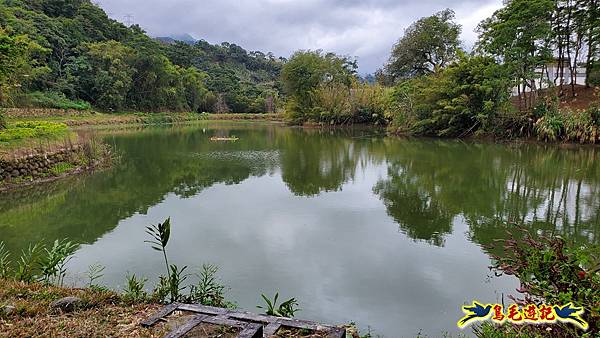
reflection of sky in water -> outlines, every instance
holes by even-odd
[[[510,279],[488,279],[489,257],[465,237],[468,227],[460,216],[453,220],[453,233],[446,237],[443,248],[412,240],[399,233],[397,224],[389,217],[379,198],[369,191],[386,171],[385,165],[360,169],[353,182],[344,185],[340,191],[309,198],[293,196],[282,182],[279,174],[248,179],[236,186],[216,185],[191,198],[181,199],[171,194],[161,203],[151,208],[147,215],[135,215],[120,222],[119,226],[93,244],[82,247],[71,264],[74,270],[84,271],[86,267],[98,261],[108,266],[104,280],[116,288],[123,284],[125,271],[132,271],[155,279],[164,267],[162,257],[142,242],[144,226],[171,216],[173,224],[172,241],[168,247],[171,262],[196,267],[207,261],[221,266],[220,274],[231,288],[229,296],[237,301],[242,308],[253,311],[260,302],[260,293],[273,294],[278,291],[285,297],[296,297],[301,303],[300,317],[334,323],[355,321],[364,327],[371,326],[375,332],[391,337],[412,337],[421,330],[434,336],[446,330],[454,331],[455,321],[461,316],[460,305],[473,298],[491,302],[499,299],[496,290],[513,290],[516,284]]]

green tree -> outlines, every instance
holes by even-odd
[[[132,80],[135,70],[132,66],[135,54],[133,49],[115,41],[106,41],[108,42],[91,43],[82,45],[82,54],[71,65],[70,71],[72,76],[77,80],[78,96],[88,100],[98,107],[104,109],[112,110],[125,108],[126,104],[127,93],[132,89]]]
[[[206,103],[208,92],[204,82],[207,76],[206,74],[192,67],[187,68],[181,68],[179,72],[182,86],[182,94],[185,99],[187,108],[192,111],[199,112],[201,107],[203,107]]]
[[[355,61],[329,53],[325,54],[320,51],[297,51],[284,66],[282,70],[282,79],[285,90],[289,97],[286,113],[291,120],[297,122],[304,122],[309,116],[316,103],[315,97],[315,92],[323,85],[327,85],[340,84],[349,87],[354,77],[357,66]]]
[[[540,74],[536,74],[535,69],[552,59],[552,54],[550,46],[552,34],[551,21],[554,5],[553,0],[512,0],[503,8],[495,12],[491,18],[485,20],[479,25],[480,39],[478,43],[478,49],[504,62],[510,69],[518,90],[520,104],[522,109],[531,109],[535,104],[535,93],[536,88],[535,81]],[[530,91],[533,95],[525,95],[526,91]]]
[[[422,18],[413,24],[406,30],[404,35],[393,48],[391,57],[386,68],[391,77],[395,80],[433,73],[445,67],[457,58],[457,54],[460,44],[459,37],[461,30],[461,26],[454,22],[455,14],[452,10],[446,9],[428,17]]]
[[[34,78],[45,72],[47,68],[39,65],[36,57],[44,54],[45,50],[37,44],[24,35],[11,35],[7,31],[0,27],[0,104],[5,104],[13,99],[15,94],[26,85]]]
[[[411,80],[407,83],[401,84],[395,96],[399,101],[396,106],[401,109],[396,117],[402,123],[408,123],[407,128],[416,134],[446,137],[463,137],[474,133],[480,130],[490,131],[494,125],[494,120],[499,112],[507,102],[510,94],[510,75],[506,67],[495,62],[493,58],[487,57],[462,55],[460,59],[439,73]]]

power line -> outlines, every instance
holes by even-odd
[[[133,24],[134,20],[134,16],[135,15],[127,13],[129,14],[124,15],[125,24],[128,26],[131,26]]]

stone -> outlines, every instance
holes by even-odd
[[[50,304],[51,308],[59,310],[63,312],[72,312],[83,305],[83,300],[77,297],[66,297],[55,301]]]
[[[11,305],[6,305],[2,307],[2,312],[5,314],[3,315],[9,316],[15,313],[16,311],[16,307]]]

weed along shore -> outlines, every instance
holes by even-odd
[[[11,337],[17,337],[37,335],[43,329],[44,335],[91,336],[99,335],[137,337],[268,337],[311,337],[344,338],[348,336],[360,338],[353,324],[331,326],[315,322],[292,319],[300,309],[295,297],[279,303],[277,292],[272,299],[262,294],[264,304],[256,307],[263,309],[264,315],[259,315],[236,310],[236,303],[225,299],[227,289],[217,276],[218,266],[204,263],[196,276],[187,272],[188,267],[169,263],[167,249],[172,230],[170,218],[163,222],[146,228],[148,239],[144,242],[160,253],[164,260],[166,274],[160,276],[158,284],[148,293],[147,286],[148,279],[129,272],[124,288],[119,291],[109,289],[99,284],[106,266],[92,264],[86,273],[86,284],[84,288],[65,288],[65,279],[69,275],[66,266],[79,246],[75,243],[67,240],[57,240],[51,246],[40,243],[32,244],[16,261],[0,240],[0,328]]]

